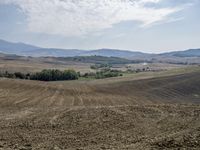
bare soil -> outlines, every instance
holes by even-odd
[[[196,71],[190,73],[152,78],[153,77],[137,80],[132,79],[126,80],[118,79],[92,81],[88,82],[84,81],[62,82],[46,82],[0,79],[0,149],[5,150],[31,150],[42,149],[53,150],[66,149],[73,150],[116,149],[120,150],[127,149],[131,150],[136,149],[140,150],[147,149],[192,149],[196,150],[200,149],[200,72]]]

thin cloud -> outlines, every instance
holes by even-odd
[[[34,32],[59,35],[66,36],[80,36],[101,31],[108,28],[112,28],[113,25],[119,23],[123,21],[136,21],[140,22],[143,27],[149,26],[158,22],[168,20],[170,15],[175,13],[181,10],[180,7],[166,7],[164,8],[148,7],[145,5],[151,3],[155,5],[159,4],[163,0],[4,0],[0,2],[3,2],[7,4],[11,3],[17,5],[21,10],[27,17],[28,27],[30,31]]]

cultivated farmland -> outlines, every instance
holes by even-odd
[[[82,149],[167,149],[200,149],[200,143],[200,72],[198,67],[179,70],[153,73],[140,73],[136,75],[99,80],[83,81],[45,82],[35,81],[17,80],[1,78],[0,83],[0,149]]]

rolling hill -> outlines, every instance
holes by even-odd
[[[156,62],[156,63],[160,62],[164,63],[185,64],[200,64],[200,58],[199,60],[200,54],[200,49],[194,49],[183,51],[176,51],[167,53],[157,54],[152,54],[144,53],[136,51],[132,51],[113,49],[108,49],[88,50],[68,49],[48,48],[42,48],[22,43],[13,43],[2,40],[0,40],[0,53],[11,54],[22,56],[41,57],[72,57],[89,56],[93,56],[114,57],[118,57],[141,62],[141,61],[146,62]]]
[[[163,56],[168,56],[183,57],[200,57],[200,49],[188,49],[190,50],[180,51],[176,51],[167,53],[159,54]]]
[[[65,49],[49,48],[38,48],[40,49],[35,49],[30,51],[26,51],[21,54],[23,56],[39,57],[72,57],[82,55],[80,54],[84,52],[82,50],[70,49]]]
[[[14,54],[19,55],[26,51],[30,51],[40,48],[38,47],[22,43],[14,43],[3,40],[0,40],[0,52],[3,53],[10,54]]]
[[[84,56],[93,56],[95,55],[109,57],[120,57],[124,58],[142,56],[147,55],[149,54],[142,53],[140,52],[128,51],[113,49],[108,49],[90,50],[85,50],[71,49],[67,49],[49,48],[42,48],[26,44],[22,43],[15,43],[9,42],[2,40],[0,40],[0,51],[1,53],[10,54],[14,54],[23,56],[42,57],[50,56],[53,57],[65,57]]]
[[[200,77],[199,79],[200,73],[199,69],[195,69],[188,72],[182,71],[173,75],[167,75],[168,73],[166,71],[164,76],[158,73],[157,72],[158,76],[155,78],[150,76],[144,79],[136,78],[135,79],[130,77],[129,78],[123,77],[116,80],[111,78],[109,79],[88,81],[50,82],[49,83],[33,81],[21,80],[11,80],[7,79],[3,80],[0,80],[0,85],[2,92],[7,90],[7,93],[1,100],[5,99],[6,95],[9,96],[6,101],[1,101],[0,105],[2,106],[9,103],[9,106],[13,106],[17,104],[18,107],[30,106],[32,104],[40,106],[49,104],[51,106],[50,99],[53,103],[57,103],[62,100],[63,103],[62,106],[104,106],[127,105],[143,104],[178,103],[200,103]],[[21,99],[27,99],[21,103],[15,101],[21,101]],[[35,102],[33,97],[36,97]],[[57,105],[52,104],[52,106],[52,107]]]
[[[67,57],[80,55],[79,54],[83,51],[79,50],[74,50],[76,49],[70,50],[51,48],[42,48],[34,46],[28,44],[20,43],[15,43],[9,42],[2,40],[0,40],[0,52],[2,53],[9,54],[13,54],[23,56],[40,57],[45,56],[62,57]]]
[[[54,149],[58,150],[65,149],[80,149],[87,150],[102,149],[131,150],[136,149],[140,150],[145,149],[200,149],[200,129],[199,125],[200,117],[200,96],[200,70],[196,71],[182,72],[172,75],[165,74],[165,76],[149,77],[145,79],[131,78],[123,78],[118,80],[112,79],[105,80],[81,81],[57,82],[43,82],[19,80],[0,79],[0,149],[14,149],[18,150],[25,149]]]
[[[150,54],[134,51],[120,50],[116,49],[101,49],[97,50],[94,50],[88,51],[84,53],[83,53],[79,55],[86,56],[92,56],[96,55],[98,56],[113,57],[129,58],[134,57],[140,57],[144,56],[143,57],[147,55],[148,55]]]

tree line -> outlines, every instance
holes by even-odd
[[[77,72],[73,70],[67,70],[61,71],[57,69],[45,69],[39,72],[31,73],[25,73],[19,72],[9,73],[8,71],[2,72],[0,72],[0,77],[4,77],[8,78],[17,79],[36,80],[43,81],[54,81],[71,80],[76,80],[80,78],[78,77],[89,78],[100,79],[114,77],[123,76],[123,74],[122,72],[118,70],[114,70],[107,68],[96,72],[92,72],[83,74],[80,74],[80,72]]]
[[[17,79],[27,79],[32,80],[49,81],[53,81],[70,80],[77,80],[79,78],[80,74],[80,73],[73,70],[66,70],[62,71],[55,69],[45,69],[40,72],[32,73],[27,73],[25,74],[20,72],[10,73],[6,71],[7,72],[1,73],[0,72],[0,77],[3,77]]]
[[[122,72],[118,70],[106,69],[102,69],[102,70],[95,72],[86,73],[83,75],[82,76],[82,77],[89,78],[101,79],[113,77],[123,76],[123,73]]]

